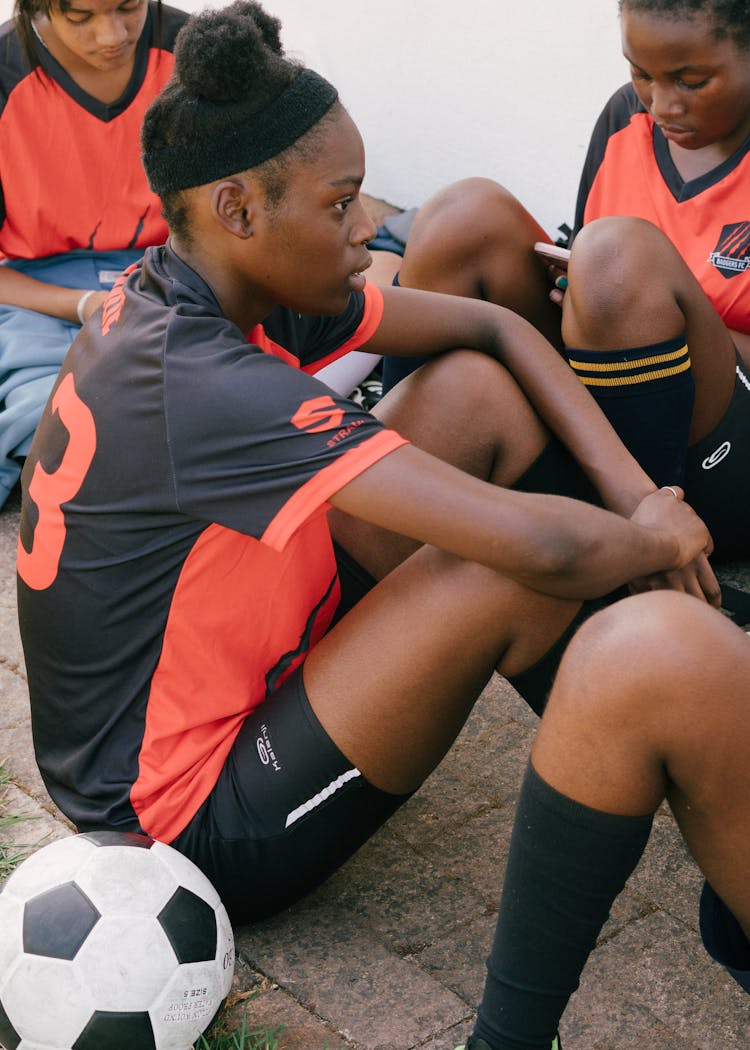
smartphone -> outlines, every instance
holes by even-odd
[[[544,242],[535,242],[534,246],[534,252],[563,269],[565,269],[570,256],[570,249]]]

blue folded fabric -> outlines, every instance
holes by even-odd
[[[79,330],[78,325],[29,310],[0,305],[0,508],[17,482],[35,430],[68,349]],[[79,251],[32,260],[14,260],[5,264],[39,280],[69,288],[109,290],[124,268],[139,260],[142,250],[124,250],[113,252]]]

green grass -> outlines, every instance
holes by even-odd
[[[6,879],[15,868],[23,861],[30,851],[31,847],[15,847],[3,842],[3,833],[4,829],[25,820],[35,819],[36,818],[11,814],[6,811],[7,789],[11,779],[4,766],[0,763],[0,879]]]
[[[250,1029],[245,1015],[240,1027],[231,1032],[221,1030],[220,1023],[216,1030],[209,1031],[208,1036],[201,1036],[194,1046],[194,1050],[278,1050],[280,1045],[278,1039],[283,1030],[283,1026],[275,1029]]]

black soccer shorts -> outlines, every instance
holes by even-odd
[[[411,796],[387,794],[371,785],[328,737],[309,704],[300,666],[288,677],[275,693],[248,716],[236,739],[214,789],[188,825],[171,845],[194,861],[213,882],[234,924],[246,923],[274,914],[309,892],[335,871]],[[344,551],[336,550],[343,595],[337,617],[361,598],[374,582]]]

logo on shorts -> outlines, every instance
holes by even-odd
[[[716,466],[729,455],[731,448],[731,442],[725,441],[707,457],[702,462],[702,466],[704,470],[709,470]]]
[[[263,724],[260,730],[261,734],[256,741],[256,746],[260,760],[265,765],[271,765],[274,771],[281,771],[281,766],[277,759],[271,744],[266,724]]]
[[[713,252],[709,256],[709,262],[728,280],[750,268],[750,220],[727,225],[723,227],[717,244]]]

